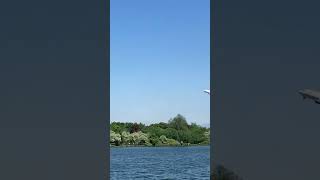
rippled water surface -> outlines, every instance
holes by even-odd
[[[210,171],[210,160],[209,158],[210,150],[209,146],[195,146],[193,147],[141,147],[119,148],[111,148],[111,155],[110,176],[112,180],[122,180],[133,179],[137,180],[148,179],[186,179],[195,179],[208,180]]]

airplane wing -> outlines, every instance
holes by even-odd
[[[204,92],[210,94],[210,90],[204,90]]]

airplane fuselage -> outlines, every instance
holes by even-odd
[[[315,103],[320,104],[320,91],[316,90],[308,89],[303,89],[305,90],[300,90],[299,93],[303,98],[304,99],[310,99],[314,101]]]

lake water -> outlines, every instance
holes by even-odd
[[[149,179],[171,180],[172,179],[182,180],[183,179],[206,180],[211,179],[209,178],[210,170],[210,146],[194,146],[192,147],[138,147],[116,148],[111,148],[110,165],[110,176],[112,180],[125,180],[132,179],[136,180]]]

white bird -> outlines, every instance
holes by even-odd
[[[210,90],[204,90],[204,92],[209,94],[210,96]]]

